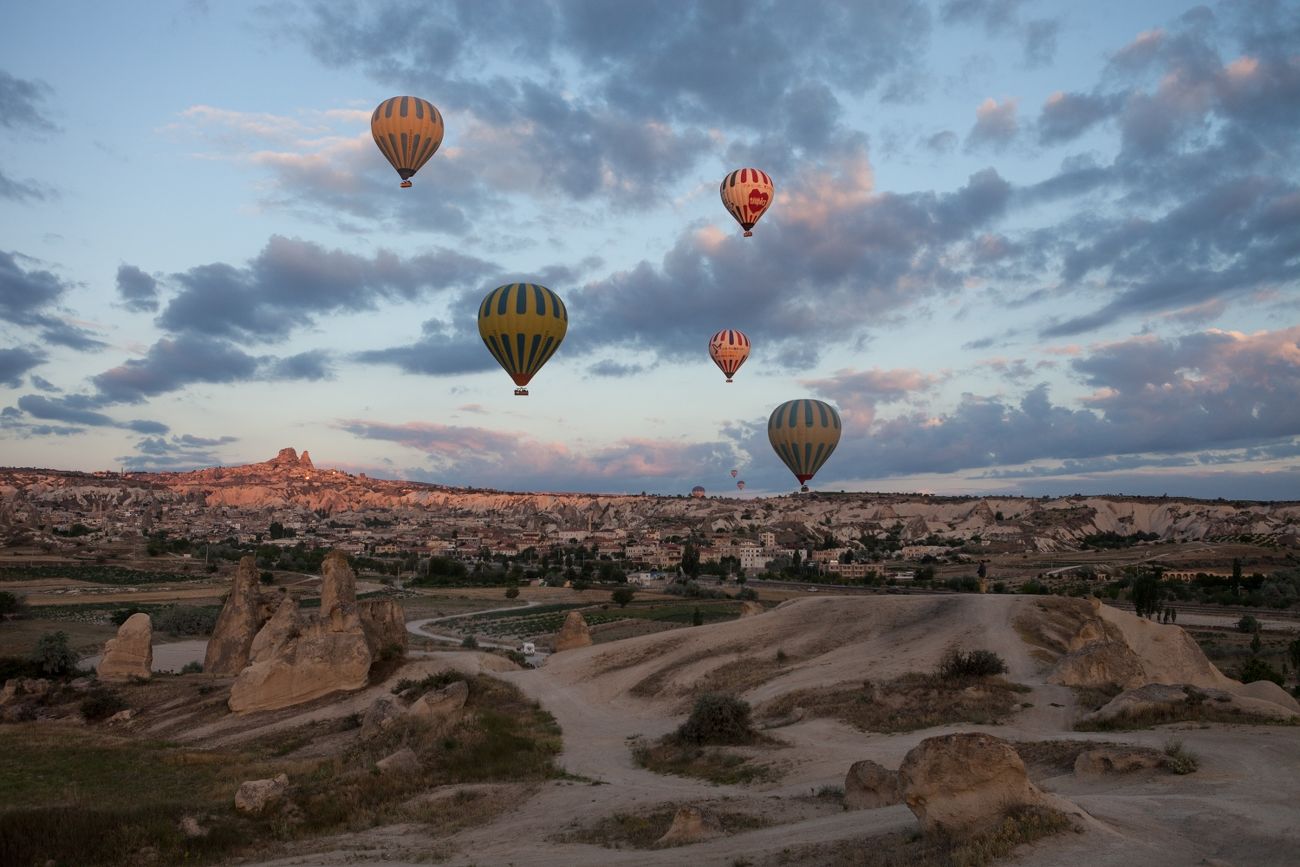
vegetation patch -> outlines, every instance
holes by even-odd
[[[979,834],[961,837],[938,834],[897,833],[785,850],[775,863],[785,865],[814,863],[831,867],[984,867],[1010,854],[1019,847],[1071,829],[1072,825],[1065,813],[1045,808],[1022,808],[1008,812],[997,826]]]
[[[176,582],[191,582],[206,579],[208,575],[201,573],[183,573],[147,570],[139,570],[107,565],[70,564],[58,565],[0,566],[0,582],[40,579],[64,579],[120,586]]]
[[[719,748],[726,746],[754,746],[773,745],[778,743],[756,731],[751,722],[751,707],[741,699],[718,693],[708,693],[698,697],[689,717],[673,732],[653,744],[636,743],[633,748],[634,759],[641,766],[658,773],[695,777],[723,784],[750,783],[773,779],[777,775],[770,766],[751,764],[747,756]]]
[[[392,694],[401,696],[412,702],[427,693],[447,686],[455,682],[467,680],[467,675],[449,668],[429,675],[419,680],[404,678],[400,679],[391,690]]]
[[[591,826],[559,835],[556,841],[592,844],[614,849],[628,848],[641,849],[655,848],[655,844],[670,828],[680,805],[664,804],[645,814],[617,813],[601,819]],[[721,834],[728,835],[768,826],[769,822],[762,818],[743,813],[710,809],[709,813],[718,822]]]

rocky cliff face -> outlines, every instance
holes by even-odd
[[[0,470],[0,505],[12,510],[22,503],[99,508],[187,504],[246,509],[304,509],[326,514],[375,510],[480,518],[531,530],[574,527],[630,530],[674,524],[707,527],[724,532],[758,526],[816,530],[846,539],[897,528],[905,541],[918,541],[933,532],[950,538],[980,537],[1044,551],[1071,549],[1084,537],[1096,533],[1154,533],[1162,539],[1199,540],[1252,537],[1294,544],[1300,537],[1300,502],[1258,503],[1134,497],[997,498],[856,494],[791,495],[750,500],[595,494],[517,493],[449,488],[436,485],[378,479],[315,467],[307,453],[286,448],[269,461],[236,467],[218,467],[182,473],[89,474],[39,470]]]

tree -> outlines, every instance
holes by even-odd
[[[22,609],[22,600],[16,595],[10,592],[4,591],[0,591],[0,615],[10,615],[19,613]]]
[[[1262,647],[1262,643],[1260,634],[1257,630],[1253,636],[1250,645],[1251,653],[1258,655]]]
[[[692,626],[699,626],[703,624],[704,621],[703,614],[698,606],[693,609],[692,622]]]
[[[635,588],[626,585],[614,589],[611,594],[611,599],[622,608],[632,601],[635,595]]]
[[[1239,620],[1237,624],[1238,631],[1244,633],[1251,633],[1258,632],[1260,628],[1260,623],[1252,614],[1245,614]]]
[[[46,675],[61,676],[75,671],[78,658],[76,654],[68,645],[68,635],[63,631],[43,634],[38,641],[33,656],[34,660],[39,664]]]
[[[1239,558],[1234,558],[1232,562],[1232,578],[1235,584],[1239,584],[1242,578],[1242,565]]]
[[[518,587],[512,585],[505,590],[505,598],[510,599],[515,599],[520,595],[520,591]]]
[[[688,541],[682,548],[681,567],[682,571],[690,578],[697,578],[700,572],[700,558],[698,548]]]
[[[1162,588],[1159,580],[1154,574],[1143,574],[1135,579],[1132,586],[1131,598],[1138,616],[1148,618],[1152,617],[1159,608]]]
[[[1292,668],[1300,674],[1300,638],[1297,638],[1288,645],[1288,654],[1292,664]]]

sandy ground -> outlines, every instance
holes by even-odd
[[[1010,740],[1070,739],[1119,741],[1162,749],[1172,737],[1201,759],[1201,771],[1189,776],[1143,774],[1092,781],[1064,774],[1041,783],[1086,811],[1078,833],[1060,835],[1018,854],[1015,864],[1040,866],[1070,864],[1158,867],[1195,864],[1294,865],[1299,847],[1300,728],[1279,726],[1177,725],[1139,732],[1076,733],[1069,730],[1075,711],[1072,691],[1045,683],[1045,672],[1012,624],[1034,601],[1021,597],[826,597],[793,602],[760,616],[703,627],[633,638],[554,655],[542,669],[499,673],[554,714],[565,732],[561,766],[591,783],[550,783],[490,824],[435,841],[409,824],[317,841],[303,854],[266,864],[421,864],[435,851],[440,862],[461,865],[726,865],[742,858],[759,865],[801,846],[842,840],[862,846],[870,835],[916,828],[906,807],[850,812],[795,810],[820,786],[840,786],[850,763],[865,757],[896,768],[908,750],[927,737],[952,731],[982,730]],[[627,739],[662,735],[681,721],[678,710],[693,681],[731,662],[773,654],[779,646],[794,661],[777,676],[743,693],[753,703],[794,689],[891,677],[905,672],[928,670],[951,643],[994,650],[1008,661],[1011,679],[1032,686],[1028,707],[1003,726],[954,726],[893,735],[867,734],[832,720],[814,719],[772,731],[788,745],[770,752],[772,761],[785,772],[780,781],[752,786],[723,786],[648,772],[634,765]],[[618,812],[646,812],[661,804],[721,800],[731,808],[768,816],[776,825],[669,850],[616,850],[555,839],[571,823],[587,824]],[[1120,612],[1107,616],[1146,649],[1177,646],[1175,627],[1146,623]],[[654,674],[660,690],[648,699],[634,695],[632,688]],[[439,654],[466,666],[481,654]],[[348,713],[365,706],[365,693],[347,701]]]

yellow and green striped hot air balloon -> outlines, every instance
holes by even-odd
[[[568,320],[566,306],[555,293],[545,287],[530,283],[514,283],[500,286],[488,293],[479,307],[478,320],[479,333],[489,351],[516,383],[515,395],[528,395],[527,385],[531,379],[557,350],[567,331]]]
[[[776,408],[769,417],[768,432],[769,440],[776,453],[798,479],[805,493],[808,489],[807,484],[835,450],[841,435],[841,421],[836,409],[823,401],[812,399],[799,399],[785,402]]]
[[[410,179],[432,156],[438,149],[444,137],[444,121],[438,109],[426,100],[412,96],[399,96],[387,99],[374,110],[371,121],[372,135],[377,146],[402,179],[400,186],[405,189],[412,186]]]

